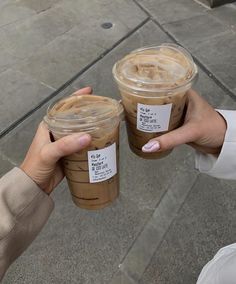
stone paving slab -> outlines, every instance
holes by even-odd
[[[0,155],[0,177],[10,170],[14,167],[14,164],[9,161],[5,156],[2,156],[1,152]]]
[[[29,18],[24,21],[14,25],[9,25],[5,27],[0,30],[0,34],[1,46],[11,54],[17,57],[22,58],[27,58],[33,55],[45,45],[59,36],[70,30],[74,25],[73,20],[60,8],[53,8],[43,13],[42,13],[34,17]]]
[[[235,4],[231,4],[217,8],[215,13],[214,10],[206,9],[196,2],[185,0],[178,1],[168,0],[160,0],[158,5],[153,1],[140,0],[139,2],[145,10],[161,24],[162,24],[164,29],[179,43],[190,50],[213,75],[227,88],[233,93],[235,94],[235,61],[235,54],[234,50],[236,45],[235,38],[235,29],[236,15]],[[175,5],[181,5],[180,14],[182,13],[187,17],[178,17],[178,9]],[[162,4],[166,8],[171,16],[169,20],[168,16],[161,9]],[[191,8],[191,12],[186,12],[189,6],[197,4],[198,8]],[[200,9],[201,13],[197,13],[198,9]],[[165,20],[164,22],[162,19],[162,15]]]
[[[192,87],[214,107],[214,108],[233,109],[234,109],[235,106],[233,100],[229,99],[229,97],[206,73],[202,71],[203,70],[199,67],[198,66],[198,71],[199,71],[197,83]]]
[[[13,1],[7,1],[7,2],[3,4],[1,2],[0,7],[0,28],[4,26],[15,22],[21,20],[25,19],[32,16],[36,14],[34,11],[26,7],[20,7],[16,5]]]
[[[57,37],[65,33],[77,25],[82,25],[80,31],[81,32],[87,31],[89,34],[91,27],[93,31],[97,25],[100,29],[95,30],[102,32],[100,25],[105,21],[112,21],[115,26],[119,26],[111,31],[114,33],[110,32],[110,36],[115,37],[117,29],[121,25],[126,25],[126,32],[134,28],[139,24],[147,17],[143,11],[131,2],[125,1],[124,4],[119,6],[119,1],[114,1],[108,5],[106,0],[100,1],[90,1],[83,4],[83,1],[77,1],[69,0],[60,2],[44,12],[36,15],[27,19],[23,22],[17,23],[14,25],[9,25],[1,29],[0,32],[1,46],[17,57],[24,58],[28,58]],[[86,38],[86,41],[92,40],[92,36]],[[117,38],[114,38],[113,44],[116,42]],[[78,46],[78,49],[82,49],[82,46]],[[86,21],[83,20],[86,15]],[[96,8],[92,6],[96,4]],[[128,11],[126,15],[124,11]],[[96,37],[96,33],[92,35]],[[126,34],[125,32],[122,36]]]
[[[234,31],[230,31],[226,33],[218,36],[217,36],[210,41],[207,41],[196,48],[194,53],[198,57],[201,62],[204,62],[205,66],[207,66],[208,70],[218,78],[218,80],[235,94],[234,90],[236,86],[235,75],[236,58],[235,54],[236,38]]]
[[[111,2],[106,0],[99,1],[95,0],[87,2],[74,0],[62,1],[36,1],[20,0],[16,2],[4,1],[5,5],[1,2],[2,7],[8,7],[9,13],[13,14],[17,11],[31,9],[34,13],[28,16],[23,19],[14,21],[10,24],[6,25],[0,29],[0,74],[5,71],[8,76],[3,73],[0,77],[0,85],[11,85],[12,80],[10,73],[24,73],[22,82],[15,79],[15,88],[17,91],[17,97],[22,99],[29,98],[28,103],[23,104],[19,107],[15,104],[11,104],[11,100],[7,98],[5,92],[1,92],[1,99],[4,103],[4,110],[1,114],[1,131],[7,129],[7,127],[33,109],[48,96],[51,95],[54,88],[58,88],[88,65],[101,56],[110,48],[135,29],[147,19],[147,15],[134,3],[129,1],[124,1],[121,3],[118,1]],[[47,93],[47,87],[41,94],[35,86],[35,90],[31,87],[34,83],[37,86],[44,84],[52,88],[51,93]],[[105,22],[111,22],[113,25],[111,29],[104,29],[100,26]],[[8,89],[6,94],[12,98],[16,95]],[[28,82],[28,78],[32,78],[32,82],[28,85],[23,83]],[[31,93],[30,97],[24,94]]]
[[[135,284],[137,283],[128,276],[121,271],[118,271],[115,275],[112,280],[112,284]]]
[[[167,157],[165,159],[155,160],[151,160],[151,161],[138,158],[130,152],[126,139],[123,143],[123,152],[121,152],[121,161],[126,165],[125,169],[121,169],[122,176],[121,183],[121,188],[127,188],[128,190],[124,191],[124,196],[132,201],[140,208],[144,208],[155,209],[167,190],[174,184],[191,187],[191,178],[194,178],[195,173],[191,167],[189,172],[188,168],[183,160],[188,159],[191,152],[189,148],[187,147],[176,149]],[[184,171],[182,168],[184,163]],[[136,172],[135,179],[133,178]]]
[[[138,4],[139,3],[161,24],[173,22],[180,20],[187,19],[200,14],[204,13],[207,9],[199,4],[192,0],[177,0],[179,1],[173,0],[158,0],[160,1],[152,0],[137,0]]]
[[[119,8],[115,0],[109,7],[104,4],[104,6],[95,1],[98,11],[86,4],[87,17],[87,21],[81,21],[84,17],[80,3],[75,4],[70,2],[61,2],[57,9],[61,8],[63,11],[67,11],[68,15],[75,21],[75,27],[60,37],[57,38],[23,63],[16,68],[30,75],[47,84],[56,88],[60,86],[93,61],[127,34],[130,30],[134,28],[147,18],[145,14],[140,10],[134,9],[133,5],[126,4],[127,14],[129,10],[131,14],[128,18],[132,21],[124,21],[124,11],[117,14],[116,9]],[[113,24],[112,29],[104,29],[100,26],[105,22],[109,22]],[[74,13],[72,18],[72,11]]]
[[[165,29],[179,42],[181,42],[184,47],[187,47],[198,60],[227,88],[233,93],[236,85],[235,80],[235,67],[236,61],[234,49],[235,49],[236,43],[235,31],[218,19],[212,17],[212,15],[207,14],[205,15],[197,16],[190,19],[177,22],[165,25]]]
[[[38,82],[31,77],[24,74],[18,71],[9,69],[4,72],[0,73],[1,102],[0,107],[1,118],[0,123],[0,134],[8,127],[17,120],[19,119],[26,113],[35,106],[46,97],[53,92],[53,89]]]
[[[105,22],[111,22],[115,25],[119,25],[121,23],[125,24],[127,28],[132,29],[148,16],[132,1],[126,0],[122,1],[116,0],[112,1],[106,0],[93,0],[85,2],[86,1],[70,0],[63,0],[56,6],[61,7],[66,11],[70,13],[71,16],[74,15],[73,19],[80,23],[88,23],[87,31],[93,26],[100,25]],[[93,20],[91,24],[89,24],[89,21]]]
[[[36,131],[39,123],[43,120],[43,118],[46,113],[48,105],[57,99],[63,96],[69,95],[73,93],[75,89],[69,86],[69,87],[62,91],[55,97],[35,112],[27,119],[16,127],[7,135],[0,139],[0,151],[7,156],[10,160],[16,164],[19,164],[23,159],[30,145]]]
[[[116,99],[120,99],[119,92],[113,78],[111,71],[112,67],[116,61],[123,57],[127,53],[141,46],[148,45],[156,44],[160,44],[164,42],[172,42],[170,38],[154,23],[151,21],[147,23],[135,33],[128,38],[126,42],[122,43],[98,62],[92,66],[89,70],[83,73],[79,78],[75,80],[72,84],[75,88],[88,85],[93,87],[97,95],[103,95],[115,98]],[[219,87],[216,84],[209,76],[205,74],[199,66],[199,77],[197,82],[194,88],[204,97],[215,107],[222,105],[225,98],[225,92]],[[233,108],[231,103],[223,105],[224,107]],[[109,82],[107,84],[103,82]]]
[[[211,38],[213,38],[218,35],[227,32],[230,28],[222,23],[222,22],[211,15],[207,14],[203,14],[205,15],[200,15],[193,17],[190,19],[186,19],[164,25],[165,29],[174,37],[180,42],[194,53],[197,48],[206,42],[211,42]]]
[[[193,0],[196,2],[208,8],[210,7],[210,3],[209,0]]]
[[[111,46],[115,41],[120,39],[125,34],[128,32],[127,27],[120,25],[111,30],[107,30],[103,29],[99,26],[94,29],[86,30],[85,27],[76,27],[67,33],[55,40],[40,51],[37,55],[33,56],[22,65],[21,65],[16,68],[27,74],[31,74],[36,78],[45,83],[56,88],[62,85],[66,81],[73,77],[77,73],[84,68],[91,62],[95,60],[106,50],[106,46]],[[87,38],[91,38],[88,44]],[[55,70],[57,71],[55,75]]]
[[[222,180],[215,179],[204,175],[200,175],[176,219],[173,223],[170,229],[149,265],[142,278],[140,283],[160,284],[173,283],[177,284],[188,283],[196,283],[196,280],[202,268],[214,255],[221,247],[229,244],[235,242],[236,227],[234,221],[236,217],[235,205],[236,191],[236,182],[229,183]]]
[[[159,172],[161,168],[161,163],[167,162],[167,159],[160,160],[160,164],[157,164],[155,168],[157,179],[161,181],[162,185],[167,185],[167,191],[159,203],[152,216],[147,223],[123,261],[119,267],[122,272],[137,283],[141,278],[156,250],[160,244],[171,223],[176,216],[186,197],[194,184],[198,174],[190,165],[193,163],[192,156],[187,157],[188,155],[185,147],[181,147],[183,151],[179,151],[181,159],[185,159],[183,163],[174,161],[174,155],[177,155],[177,150],[170,158],[171,160],[168,166],[164,165],[164,168],[169,170],[165,175],[165,177],[159,176]],[[175,170],[171,170],[171,163],[175,165]],[[116,283],[116,277],[113,282]],[[173,172],[175,176],[171,176]]]
[[[56,4],[62,1],[60,0],[39,0],[41,1],[35,0],[18,0],[16,4],[19,7],[25,7],[31,10],[36,12],[37,13],[43,12],[51,8]]]
[[[4,71],[8,69],[9,69],[15,65],[20,63],[21,61],[22,60],[10,54],[6,51],[1,51],[0,54],[0,74]]]
[[[236,29],[236,3],[232,4],[221,6],[213,9],[208,13],[216,17],[224,23],[228,25],[230,28],[235,29]]]
[[[136,32],[130,36],[127,40],[123,42],[95,64],[87,71],[82,74],[79,78],[71,84],[76,88],[89,85],[93,87],[97,95],[108,96],[114,98],[119,98],[119,93],[118,91],[112,75],[112,68],[116,61],[120,59],[129,52],[142,46],[150,45],[157,44],[155,45],[161,44],[164,42],[171,42],[170,38],[155,24],[151,21],[149,21]]]
[[[58,38],[52,42],[44,48],[34,56],[33,56],[22,65],[16,67],[17,69],[26,74],[30,74],[42,82],[55,88],[57,88],[70,79],[80,70],[84,68],[89,62],[95,60],[99,55],[106,50],[95,41],[97,40],[93,40],[93,34],[89,43],[86,43],[86,37],[87,31],[81,32],[79,28],[75,27],[69,32]]]

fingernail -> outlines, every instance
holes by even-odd
[[[84,134],[81,136],[77,137],[79,143],[81,147],[84,147],[88,145],[90,141],[90,136],[88,134]]]
[[[142,147],[142,151],[145,152],[155,152],[159,150],[160,149],[160,145],[158,141],[151,141],[149,142]]]

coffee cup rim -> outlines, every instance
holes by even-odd
[[[90,118],[90,122],[86,122],[86,118],[88,119],[88,117],[78,117],[76,115],[73,117],[62,117],[53,115],[50,113],[53,107],[60,102],[76,95],[72,95],[61,98],[53,102],[48,106],[46,114],[43,120],[47,125],[50,131],[60,133],[86,132],[89,133],[98,130],[100,124],[103,124],[116,117],[118,121],[121,121],[123,116],[124,110],[122,104],[118,101],[114,99],[108,97],[92,95],[83,95],[77,96],[81,99],[86,98],[84,99],[91,98],[102,98],[109,102],[115,106],[115,112],[108,112],[103,114],[98,117]]]
[[[148,93],[152,94],[151,96],[155,93],[159,96],[160,93],[166,93],[179,92],[184,91],[190,89],[193,84],[194,84],[198,77],[198,69],[190,53],[185,49],[183,47],[173,43],[164,43],[160,45],[155,45],[145,46],[134,50],[120,60],[115,63],[112,69],[113,76],[118,85],[126,89],[128,89],[132,92],[133,91],[140,92],[144,92],[144,95],[146,98]],[[160,86],[148,88],[140,80],[140,85],[137,80],[137,85],[125,83],[126,82],[122,81],[117,72],[118,66],[123,61],[125,61],[125,58],[133,54],[141,54],[142,51],[149,50],[154,50],[158,48],[163,48],[161,47],[165,47],[177,50],[183,54],[189,61],[191,68],[192,66],[191,73],[191,77],[184,81],[180,84],[176,86],[170,87],[164,87],[160,85]],[[150,83],[149,86],[152,86],[157,85],[156,83]]]

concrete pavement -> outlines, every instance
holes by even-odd
[[[236,40],[236,4],[229,4],[212,10],[192,0],[148,0],[122,1],[94,0],[90,1],[72,0],[31,1],[25,0],[3,0],[0,5],[0,75],[1,97],[0,110],[1,115],[0,128],[0,173],[3,174],[13,166],[21,162],[34,134],[38,123],[42,118],[49,103],[83,86],[91,85],[96,94],[119,98],[117,89],[112,79],[111,69],[115,61],[131,50],[144,45],[168,42],[176,42],[182,45],[192,53],[199,68],[199,78],[196,88],[213,106],[220,108],[235,109],[236,83],[236,58],[235,54]],[[235,203],[236,183],[216,179],[200,174],[194,170],[194,152],[186,146],[181,146],[165,159],[153,161],[142,160],[133,155],[128,148],[124,124],[121,130],[121,162],[127,165],[121,168],[121,195],[113,205],[101,211],[91,212],[73,207],[65,181],[53,194],[56,207],[48,223],[32,245],[11,267],[3,280],[3,284],[22,283],[43,283],[116,284],[143,283],[184,284],[195,283],[202,267],[216,252],[222,246],[235,242],[236,230],[234,223],[236,216]],[[112,23],[111,28],[105,29],[103,23]]]

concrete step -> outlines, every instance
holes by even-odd
[[[211,9],[212,8],[223,5],[229,3],[236,2],[235,0],[197,0],[203,3],[204,4],[210,5]]]

